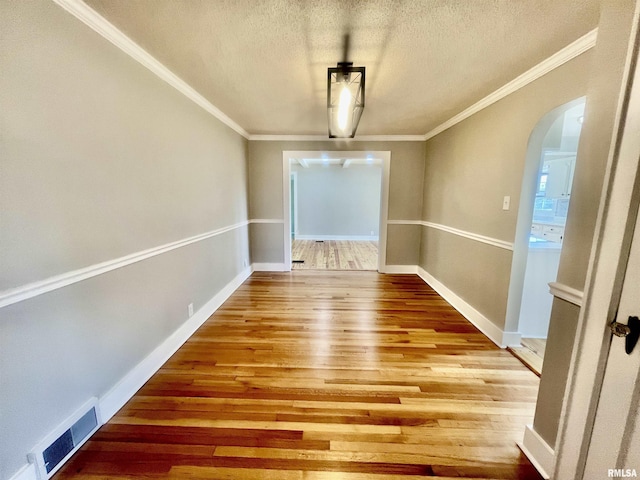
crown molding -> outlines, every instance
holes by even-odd
[[[427,140],[446,130],[503,98],[513,93],[590,49],[596,44],[598,29],[596,28],[586,34],[503,86],[445,122],[425,134],[423,138]]]
[[[266,135],[252,134],[247,138],[251,141],[318,141],[341,142],[385,141],[424,141],[424,135],[364,135],[353,138],[329,138],[328,135]]]
[[[57,4],[104,38],[184,95],[226,125],[244,137],[248,139],[250,135],[246,130],[215,106],[183,80],[176,75],[112,24],[90,7],[80,0],[52,0]]]
[[[335,142],[390,141],[423,141],[431,138],[523,87],[595,46],[598,29],[594,29],[545,60],[455,116],[423,135],[365,135],[354,138],[341,138],[331,139],[324,135],[269,135],[251,134],[166,67],[121,31],[81,0],[51,0],[118,48],[226,125],[247,139],[255,141],[331,141]]]

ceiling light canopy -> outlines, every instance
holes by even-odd
[[[328,124],[329,138],[354,138],[365,104],[365,67],[353,67],[353,62],[339,62],[336,68],[328,68],[328,75],[327,94]]]

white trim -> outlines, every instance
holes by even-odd
[[[367,235],[300,235],[296,234],[295,240],[311,240],[322,241],[326,240],[347,241],[378,241],[380,237],[373,235],[375,236]]]
[[[444,299],[494,343],[501,348],[505,348],[512,345],[519,345],[519,334],[516,332],[504,332],[486,317],[481,313],[443,284],[436,279],[422,268],[418,265],[418,275]],[[517,338],[517,342],[513,341]]]
[[[291,268],[287,269],[285,263],[253,263],[252,266],[254,272],[278,272],[289,271]]]
[[[533,428],[530,424],[525,427],[523,442],[516,442],[518,446],[545,480],[550,479],[550,474],[553,470],[555,459],[555,452]]]
[[[114,387],[101,397],[99,403],[102,420],[105,424],[145,383],[191,336],[235,291],[252,273],[252,267],[243,270],[210,300],[197,311],[168,338],[122,378]]]
[[[291,253],[292,255],[291,220],[291,208],[290,210],[291,200],[290,176],[291,170],[290,157],[286,155],[288,153],[283,150],[283,166],[282,170],[283,174],[282,185],[283,211],[283,245],[284,251],[283,255],[284,263],[284,271],[290,271],[292,262]],[[307,158],[306,156],[302,155],[296,158]]]
[[[390,225],[424,225],[425,222],[424,222],[420,220],[389,220],[386,222]]]
[[[462,230],[452,227],[431,222],[421,221],[420,224],[426,227],[434,228],[443,231],[469,239],[508,250],[513,251],[514,246],[513,242],[509,242]]]
[[[226,125],[247,139],[250,137],[249,133],[195,90],[117,28],[94,10],[80,0],[53,0],[54,2],[114,45],[192,101]]]
[[[170,251],[222,234],[247,225],[248,220],[235,224],[166,244],[86,267],[54,276],[44,280],[34,282],[14,288],[5,290],[0,292],[0,308],[20,302],[57,289],[103,274]]]
[[[581,54],[592,48],[596,42],[598,29],[596,28],[578,39],[498,89],[458,114],[433,129],[423,136],[426,141],[480,111],[522,88],[553,70],[561,66]]]
[[[32,464],[26,464],[15,474],[9,480],[38,480],[35,466]]]
[[[551,282],[548,284],[549,288],[549,292],[554,296],[558,298],[562,299],[575,305],[582,308],[583,296],[583,292],[558,282]]]
[[[248,221],[250,222],[248,223],[255,224],[280,224],[284,223],[284,219],[252,219]]]
[[[379,241],[378,248],[378,271],[383,272],[386,265],[387,237],[388,235],[388,213],[390,192],[390,173],[391,151],[375,152],[377,157],[381,159],[382,163],[381,165],[382,171],[380,199]]]
[[[297,235],[299,230],[299,219],[298,196],[298,171],[294,171],[290,173],[290,183],[293,183],[293,190],[292,194],[291,203],[293,207],[294,215],[294,226],[290,234]]]
[[[418,274],[418,265],[386,265],[383,273],[390,274]]]
[[[328,135],[279,135],[281,134],[272,135],[250,134],[248,138],[251,141],[317,141],[340,142],[385,141],[389,142],[400,141],[424,141],[425,139],[424,135],[363,135],[353,138],[329,138]]]

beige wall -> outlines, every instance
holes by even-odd
[[[53,3],[45,0],[27,0],[18,2],[0,2],[0,39],[2,53],[0,83],[0,198],[2,213],[0,233],[0,290],[22,285],[248,220],[246,141]],[[9,479],[25,462],[31,447],[92,396],[100,397],[186,321],[189,302],[198,310],[238,274],[249,257],[248,230],[246,226],[0,309],[0,479]]]
[[[391,151],[389,187],[389,209],[388,218],[395,220],[420,220],[422,183],[424,167],[424,142],[304,141],[250,141],[248,149],[249,163],[249,214],[251,219],[283,219],[282,180],[283,176],[282,151]],[[283,253],[283,227],[279,225],[253,223],[251,229],[252,261],[258,263],[282,263],[284,259]],[[387,264],[407,264],[418,257],[419,247],[419,235],[415,235],[415,228],[398,228],[390,224],[387,248]]]
[[[579,290],[584,288],[607,159],[609,154],[616,112],[619,98],[628,40],[632,28],[634,3],[622,0],[606,0],[602,4],[597,44],[594,50],[583,129],[580,140],[570,204],[557,281]],[[545,364],[554,366],[545,370],[541,380],[534,424],[534,428],[551,446],[555,444],[563,398],[569,370],[570,354],[573,346],[575,330],[580,312],[578,307],[556,299],[552,308],[549,337],[545,354]]]
[[[426,142],[426,156],[422,220],[509,242],[514,241],[520,194],[529,137],[536,124],[545,113],[586,93],[591,53],[587,52]],[[500,328],[504,328],[511,263],[511,251],[484,244],[479,246],[476,241],[441,232],[436,233],[432,227],[423,227],[420,266],[479,311]],[[511,196],[510,211],[502,211],[503,196]],[[459,265],[459,258],[465,258],[464,265]],[[489,281],[499,277],[501,281]]]

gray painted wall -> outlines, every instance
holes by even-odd
[[[426,157],[423,204],[423,220],[509,242],[514,241],[521,186],[529,137],[539,119],[550,110],[586,93],[591,53],[587,52],[426,142]],[[429,227],[424,227],[419,265],[479,311],[500,328],[504,328],[511,264],[511,251],[442,232],[435,232]],[[510,211],[502,211],[502,200],[507,195],[511,197]]]
[[[397,220],[419,220],[422,207],[422,185],[425,159],[424,154],[425,142],[390,142],[330,141],[249,141],[248,151],[249,163],[249,214],[251,219],[283,219],[282,182],[282,151],[391,151],[388,219]],[[252,260],[258,263],[282,263],[284,259],[283,254],[283,228],[281,224],[262,224],[251,224],[251,238]],[[388,225],[387,264],[404,264],[415,265],[418,257],[420,244],[417,226]]]
[[[0,84],[0,169],[2,224],[0,231],[0,291],[248,220],[246,141],[49,0],[30,0],[22,2],[0,2],[0,41],[2,49]],[[92,396],[100,397],[187,320],[187,305],[193,302],[196,311],[242,271],[244,261],[249,259],[248,230],[246,226],[0,309],[0,479],[8,479],[27,461],[26,454],[40,440]]]
[[[291,171],[296,173],[297,185],[298,226],[296,234],[302,236],[321,236],[325,235],[366,237],[379,235],[381,183],[382,169],[376,165],[354,165],[347,168],[336,166],[311,166],[307,168],[292,166]]]

